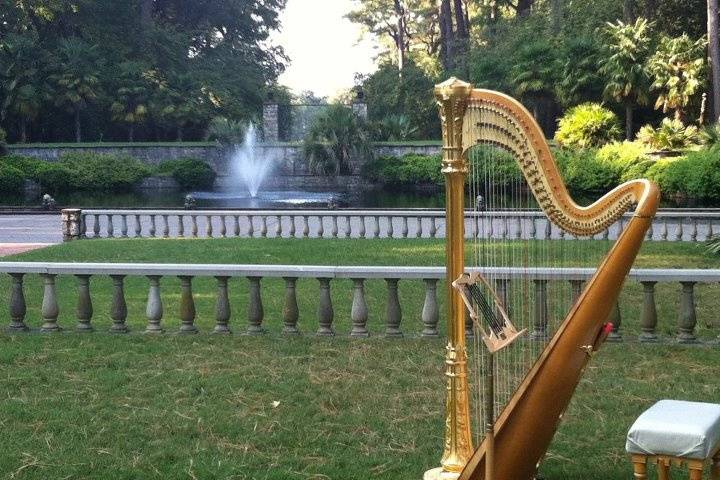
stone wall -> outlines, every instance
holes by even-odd
[[[176,146],[168,145],[150,146],[146,145],[55,147],[28,146],[14,145],[10,147],[11,153],[39,158],[51,162],[57,161],[64,153],[78,151],[106,154],[118,154],[131,156],[154,166],[165,160],[183,158],[199,158],[211,164],[218,174],[217,187],[230,186],[230,152],[217,146],[199,145],[182,145]],[[302,146],[295,143],[275,143],[257,146],[259,153],[273,160],[275,167],[266,184],[278,188],[298,189],[303,188],[363,188],[370,185],[359,176],[362,168],[362,162],[351,165],[352,175],[333,178],[315,175],[311,173],[303,155]],[[427,155],[438,154],[441,150],[440,144],[413,143],[380,143],[373,147],[376,155],[389,155],[400,156],[410,153]],[[147,188],[166,188],[171,185],[152,180],[147,182]]]

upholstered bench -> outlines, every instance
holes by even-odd
[[[710,464],[711,479],[720,479],[720,405],[704,403],[669,400],[663,400],[656,403],[639,417],[630,429],[627,436],[626,449],[631,456],[634,467],[634,477],[639,480],[647,479],[647,464],[657,464],[659,480],[669,480],[669,466],[686,464],[690,470],[689,479],[694,480],[702,480],[705,467]]]

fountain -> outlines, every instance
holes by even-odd
[[[250,124],[247,129],[243,144],[236,147],[231,160],[231,176],[244,184],[252,198],[256,198],[264,180],[272,168],[273,160],[269,155],[265,154],[260,155],[256,150],[257,138],[257,133],[254,125]]]
[[[243,143],[234,147],[231,152],[229,160],[228,177],[230,187],[226,186],[224,191],[200,192],[192,192],[192,196],[197,199],[199,207],[224,208],[283,208],[324,207],[341,205],[345,204],[344,196],[336,192],[322,192],[282,190],[273,191],[261,190],[264,180],[272,173],[278,159],[266,149],[259,148],[257,130],[253,125],[249,125],[245,134]]]

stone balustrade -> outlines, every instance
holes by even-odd
[[[62,214],[63,235],[66,240],[89,238],[196,238],[200,237],[321,238],[445,238],[445,213],[441,210],[416,209],[406,210],[131,210],[63,209]],[[465,229],[467,238],[520,239],[573,239],[577,237],[566,234],[548,221],[541,211],[497,211],[479,212],[467,211]],[[659,212],[648,235],[648,240],[661,241],[702,241],[711,238],[720,228],[720,211],[685,211],[677,209],[667,209]],[[616,239],[625,224],[633,214],[628,212],[618,223],[592,238],[599,239]]]
[[[437,337],[440,329],[439,283],[446,275],[443,267],[406,267],[246,265],[111,264],[0,262],[0,272],[10,275],[9,331],[29,331],[24,280],[28,275],[38,275],[42,280],[42,298],[40,332],[56,332],[61,330],[58,320],[60,313],[56,281],[57,276],[73,276],[76,280],[75,326],[63,325],[64,329],[74,328],[77,332],[88,332],[96,328],[92,323],[95,306],[91,289],[91,278],[108,276],[111,280],[110,304],[103,307],[108,309],[112,323],[98,327],[114,333],[128,333],[128,310],[124,287],[127,277],[146,278],[148,291],[145,309],[146,322],[145,333],[152,334],[173,331],[183,334],[197,334],[199,330],[195,323],[196,311],[193,281],[201,277],[214,277],[216,281],[213,334],[228,334],[232,330],[253,335],[264,333],[266,317],[262,292],[264,279],[283,279],[284,295],[282,312],[271,312],[270,318],[282,317],[282,333],[290,335],[299,333],[300,312],[296,287],[299,282],[316,282],[318,289],[314,302],[317,307],[313,330],[319,336],[335,336],[335,311],[331,291],[337,279],[351,280],[352,285],[347,298],[351,299],[348,331],[338,332],[353,337],[367,337],[369,312],[365,286],[368,281],[385,281],[384,313],[373,312],[373,316],[384,318],[384,336],[401,338],[405,330],[417,332],[423,337]],[[639,315],[639,331],[631,333],[641,342],[656,342],[660,340],[655,293],[657,283],[677,285],[678,304],[675,341],[682,343],[700,343],[696,335],[697,318],[695,288],[699,284],[717,284],[720,280],[720,270],[635,269],[631,272],[628,282],[642,285]],[[495,281],[499,296],[504,299],[511,298],[513,283],[519,279],[530,280],[534,283],[531,339],[546,339],[554,305],[547,291],[553,285],[566,285],[571,293],[573,301],[580,295],[583,285],[595,271],[588,268],[487,268],[479,270]],[[413,299],[423,305],[417,318],[406,319],[397,286],[405,282],[416,282],[424,288],[424,296]],[[248,279],[248,303],[245,321],[239,321],[231,308],[228,281],[237,277]],[[170,328],[164,321],[164,300],[169,297],[180,298],[176,324]],[[610,340],[621,341],[626,334],[617,304],[610,320],[615,324]],[[162,279],[171,277],[179,278],[179,292],[161,292]],[[308,319],[303,319],[304,330],[308,331]],[[346,289],[349,282],[341,282]]]

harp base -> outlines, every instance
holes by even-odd
[[[461,472],[451,472],[445,471],[443,467],[440,467],[426,471],[423,477],[423,480],[455,480],[459,478]]]

